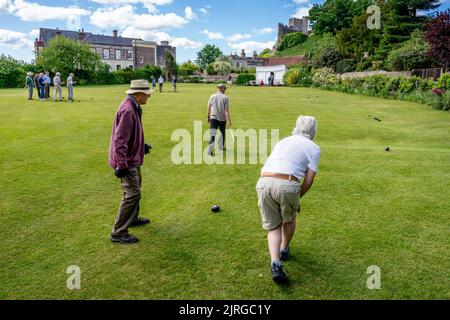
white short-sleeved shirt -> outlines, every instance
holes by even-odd
[[[305,176],[308,168],[317,173],[318,171],[318,166],[320,158],[320,147],[312,141],[300,135],[293,135],[278,142],[264,166],[261,173],[275,173],[292,175],[300,180]]]

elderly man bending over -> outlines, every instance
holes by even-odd
[[[311,187],[318,169],[318,165],[320,157],[320,147],[313,142],[317,128],[317,122],[315,118],[308,116],[300,116],[290,137],[285,138],[278,143],[262,169],[261,176],[257,184],[258,204],[262,215],[263,228],[268,231],[268,243],[271,260],[272,279],[277,283],[285,283],[288,279],[281,262],[289,260],[289,245],[296,230],[296,217],[300,212],[300,200],[308,191]]]

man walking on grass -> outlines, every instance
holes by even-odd
[[[221,138],[219,141],[219,151],[225,151],[225,144],[226,124],[228,123],[229,128],[231,128],[231,118],[229,110],[229,98],[225,94],[227,87],[223,84],[219,84],[217,87],[218,90],[217,93],[211,96],[208,102],[208,121],[210,124],[210,137],[208,153],[210,156],[214,156],[214,150],[216,138],[217,130],[219,129],[221,133]]]
[[[315,118],[307,116],[300,116],[293,131],[291,136],[280,141],[276,146],[261,171],[261,177],[256,186],[258,197],[258,203],[261,213],[263,227],[268,233],[268,243],[271,260],[271,271],[273,280],[277,283],[286,283],[288,279],[281,261],[288,261],[290,252],[289,245],[295,232],[296,226],[296,217],[300,212],[300,201],[312,186],[315,176],[318,171],[318,165],[320,157],[320,147],[313,142],[317,129],[317,122]]]
[[[152,92],[148,80],[133,80],[125,98],[119,107],[114,120],[109,155],[109,164],[115,170],[115,174],[121,181],[123,191],[123,195],[112,232],[110,239],[113,242],[124,244],[132,244],[138,242],[138,238],[128,233],[128,228],[149,224],[150,220],[139,217],[142,179],[141,174],[141,167],[144,161],[144,155],[150,153],[151,146],[144,143],[144,133],[142,123],[142,110],[141,106],[146,104]]]

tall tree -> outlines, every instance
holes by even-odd
[[[313,32],[316,34],[333,33],[334,35],[338,31],[351,26],[353,18],[362,14],[372,2],[372,0],[325,0],[324,4],[316,4],[309,10],[309,18],[313,26]]]
[[[381,41],[380,48],[376,51],[379,58],[384,59],[390,51],[394,49],[396,45],[408,40],[412,32],[417,29],[423,30],[424,26],[428,19],[425,15],[418,15],[419,10],[425,11],[437,8],[440,5],[438,0],[388,0],[387,5],[388,9],[385,21],[383,21],[383,37]]]
[[[374,54],[375,50],[379,45],[382,34],[382,30],[370,29],[367,26],[368,15],[366,12],[358,16],[353,18],[352,27],[341,30],[337,33],[336,40],[339,51],[346,56],[350,56],[359,60],[364,57],[366,52],[370,55]]]
[[[448,71],[450,67],[450,9],[447,9],[446,11],[438,13],[426,26],[425,37],[430,47],[428,54],[431,58],[435,59],[438,64],[442,67]]]
[[[214,45],[207,44],[202,50],[200,50],[197,54],[197,58],[196,62],[199,67],[203,70],[204,70],[210,65],[215,62],[215,60],[219,57],[223,55],[223,52],[219,48]]]
[[[63,36],[57,36],[49,41],[48,47],[43,50],[37,58],[37,63],[41,65],[44,69],[55,72],[58,71],[65,75],[67,75],[72,72],[80,72],[87,73],[94,72],[100,67],[100,58],[98,54],[92,51],[91,47],[87,44],[72,40]]]
[[[176,76],[177,70],[177,65],[174,57],[171,51],[167,50],[166,49],[165,56],[165,62],[166,78],[169,82],[171,80],[173,76]]]

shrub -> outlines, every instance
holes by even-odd
[[[429,47],[428,43],[423,39],[423,35],[421,31],[416,31],[411,34],[411,39],[401,44],[401,46],[396,49],[391,51],[388,55],[386,61],[386,67],[390,70],[397,71],[409,70],[421,68],[426,68],[431,66],[431,61],[427,54]]]
[[[236,80],[236,84],[239,85],[248,85],[250,81],[254,81],[256,80],[256,76],[253,74],[239,74]]]
[[[356,70],[356,61],[353,59],[343,59],[339,61],[338,61],[336,65],[336,72],[338,73],[342,73],[351,72]]]
[[[432,107],[438,110],[446,111],[450,110],[450,91],[447,91],[441,94],[433,94],[430,104],[432,105]]]
[[[416,77],[409,77],[411,78],[402,77],[399,87],[399,91],[401,94],[405,94],[410,93],[416,90],[419,82],[420,78]]]
[[[381,75],[372,75],[374,76],[369,76],[365,78],[364,77],[364,82],[363,87],[367,92],[368,95],[373,96],[387,96],[387,95],[390,89],[386,88],[386,83],[390,82],[389,81],[389,78],[385,76]]]
[[[293,32],[295,33],[291,33],[284,36],[279,46],[278,45],[278,50],[281,51],[294,47],[301,44],[307,40],[308,38],[306,35],[301,32]]]
[[[289,86],[297,86],[308,87],[312,85],[312,67],[303,65],[302,66],[295,68],[291,68],[285,73],[284,78],[284,83]]]
[[[436,87],[441,89],[450,90],[450,73],[445,73],[441,75],[441,76],[438,80]]]
[[[322,69],[317,69],[314,73],[312,79],[314,86],[321,87],[328,89],[332,88],[337,82],[337,78],[335,73],[334,73],[333,69],[329,68],[320,68]]]
[[[319,54],[315,57],[314,57],[312,62],[314,67],[317,68],[321,68],[328,67],[334,69],[332,70],[336,70],[337,63],[341,60],[342,60],[342,57],[340,53],[337,49],[333,48],[326,48]]]
[[[356,67],[356,71],[360,72],[365,71],[371,68],[372,67],[372,63],[371,61],[366,59],[363,59],[359,61]]]

